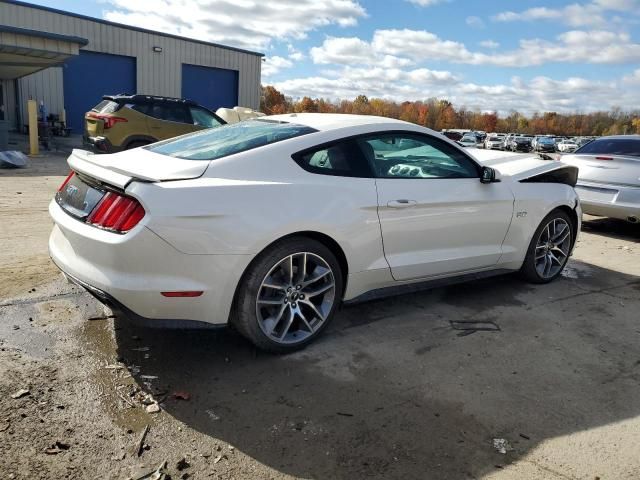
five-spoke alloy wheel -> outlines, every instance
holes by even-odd
[[[537,271],[541,278],[545,279],[555,277],[562,270],[568,259],[571,247],[571,227],[565,219],[561,218],[553,218],[541,231],[536,244],[535,265]]]
[[[342,291],[342,273],[335,256],[326,246],[312,239],[300,238],[289,238],[265,251],[252,264],[240,287],[236,305],[234,324],[238,331],[262,349],[280,353],[295,350],[307,344],[327,326],[339,303]]]
[[[572,249],[574,240],[573,235],[574,229],[572,221],[564,211],[554,209],[541,223],[535,232],[522,267],[521,272],[526,279],[535,283],[546,283],[551,281],[559,275],[565,267]]]
[[[256,317],[263,332],[273,341],[284,344],[296,343],[302,341],[320,328],[326,320],[335,302],[336,296],[334,275],[331,268],[323,258],[311,252],[297,252],[286,257],[277,263],[265,277],[258,292],[256,303]]]

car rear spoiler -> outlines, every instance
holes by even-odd
[[[68,163],[71,169],[76,172],[85,174],[100,181],[124,190],[125,188],[133,179],[132,177],[101,166],[95,160],[96,154],[84,150],[74,149],[68,159]]]

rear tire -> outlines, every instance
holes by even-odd
[[[543,220],[535,232],[528,248],[526,257],[520,271],[521,276],[529,282],[541,284],[550,282],[559,276],[567,264],[574,240],[574,233],[575,227],[572,220],[568,214],[560,209],[556,209],[549,213]]]
[[[252,263],[240,282],[237,293],[232,324],[241,334],[261,350],[276,353],[286,353],[300,349],[316,339],[331,321],[341,300],[343,284],[342,273],[335,255],[324,245],[312,239],[301,237],[292,237],[279,242],[260,254]]]

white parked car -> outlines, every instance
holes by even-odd
[[[464,147],[481,148],[485,146],[480,136],[474,133],[465,133],[462,138],[457,142]]]
[[[261,349],[282,352],[300,348],[316,338],[327,325],[342,301],[352,302],[394,292],[403,287],[469,279],[517,270],[531,282],[545,283],[557,278],[567,262],[580,228],[581,209],[573,187],[577,168],[532,157],[514,160],[513,153],[480,151],[480,160],[436,132],[406,122],[371,116],[316,114],[293,114],[266,117],[203,131],[113,155],[95,155],[75,149],[68,161],[72,171],[49,206],[54,225],[49,244],[51,258],[69,278],[115,309],[164,324],[162,319],[191,320],[220,324],[230,323]]]
[[[585,144],[573,154],[563,156],[562,161],[579,168],[579,177],[576,189],[581,199],[585,213],[598,216],[604,216],[626,220],[632,223],[640,223],[640,135],[622,135],[601,137]]]
[[[575,139],[563,139],[565,140],[561,140],[557,145],[557,148],[559,152],[566,153],[572,153],[580,147]]]
[[[485,141],[484,148],[490,150],[494,149],[501,150],[502,150],[505,137],[493,136],[488,136]]]

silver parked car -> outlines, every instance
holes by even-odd
[[[625,135],[602,137],[592,141],[581,147],[573,154],[563,156],[562,161],[579,168],[579,178],[576,188],[581,200],[583,211],[588,214],[627,220],[637,224],[640,220],[640,135]]]

